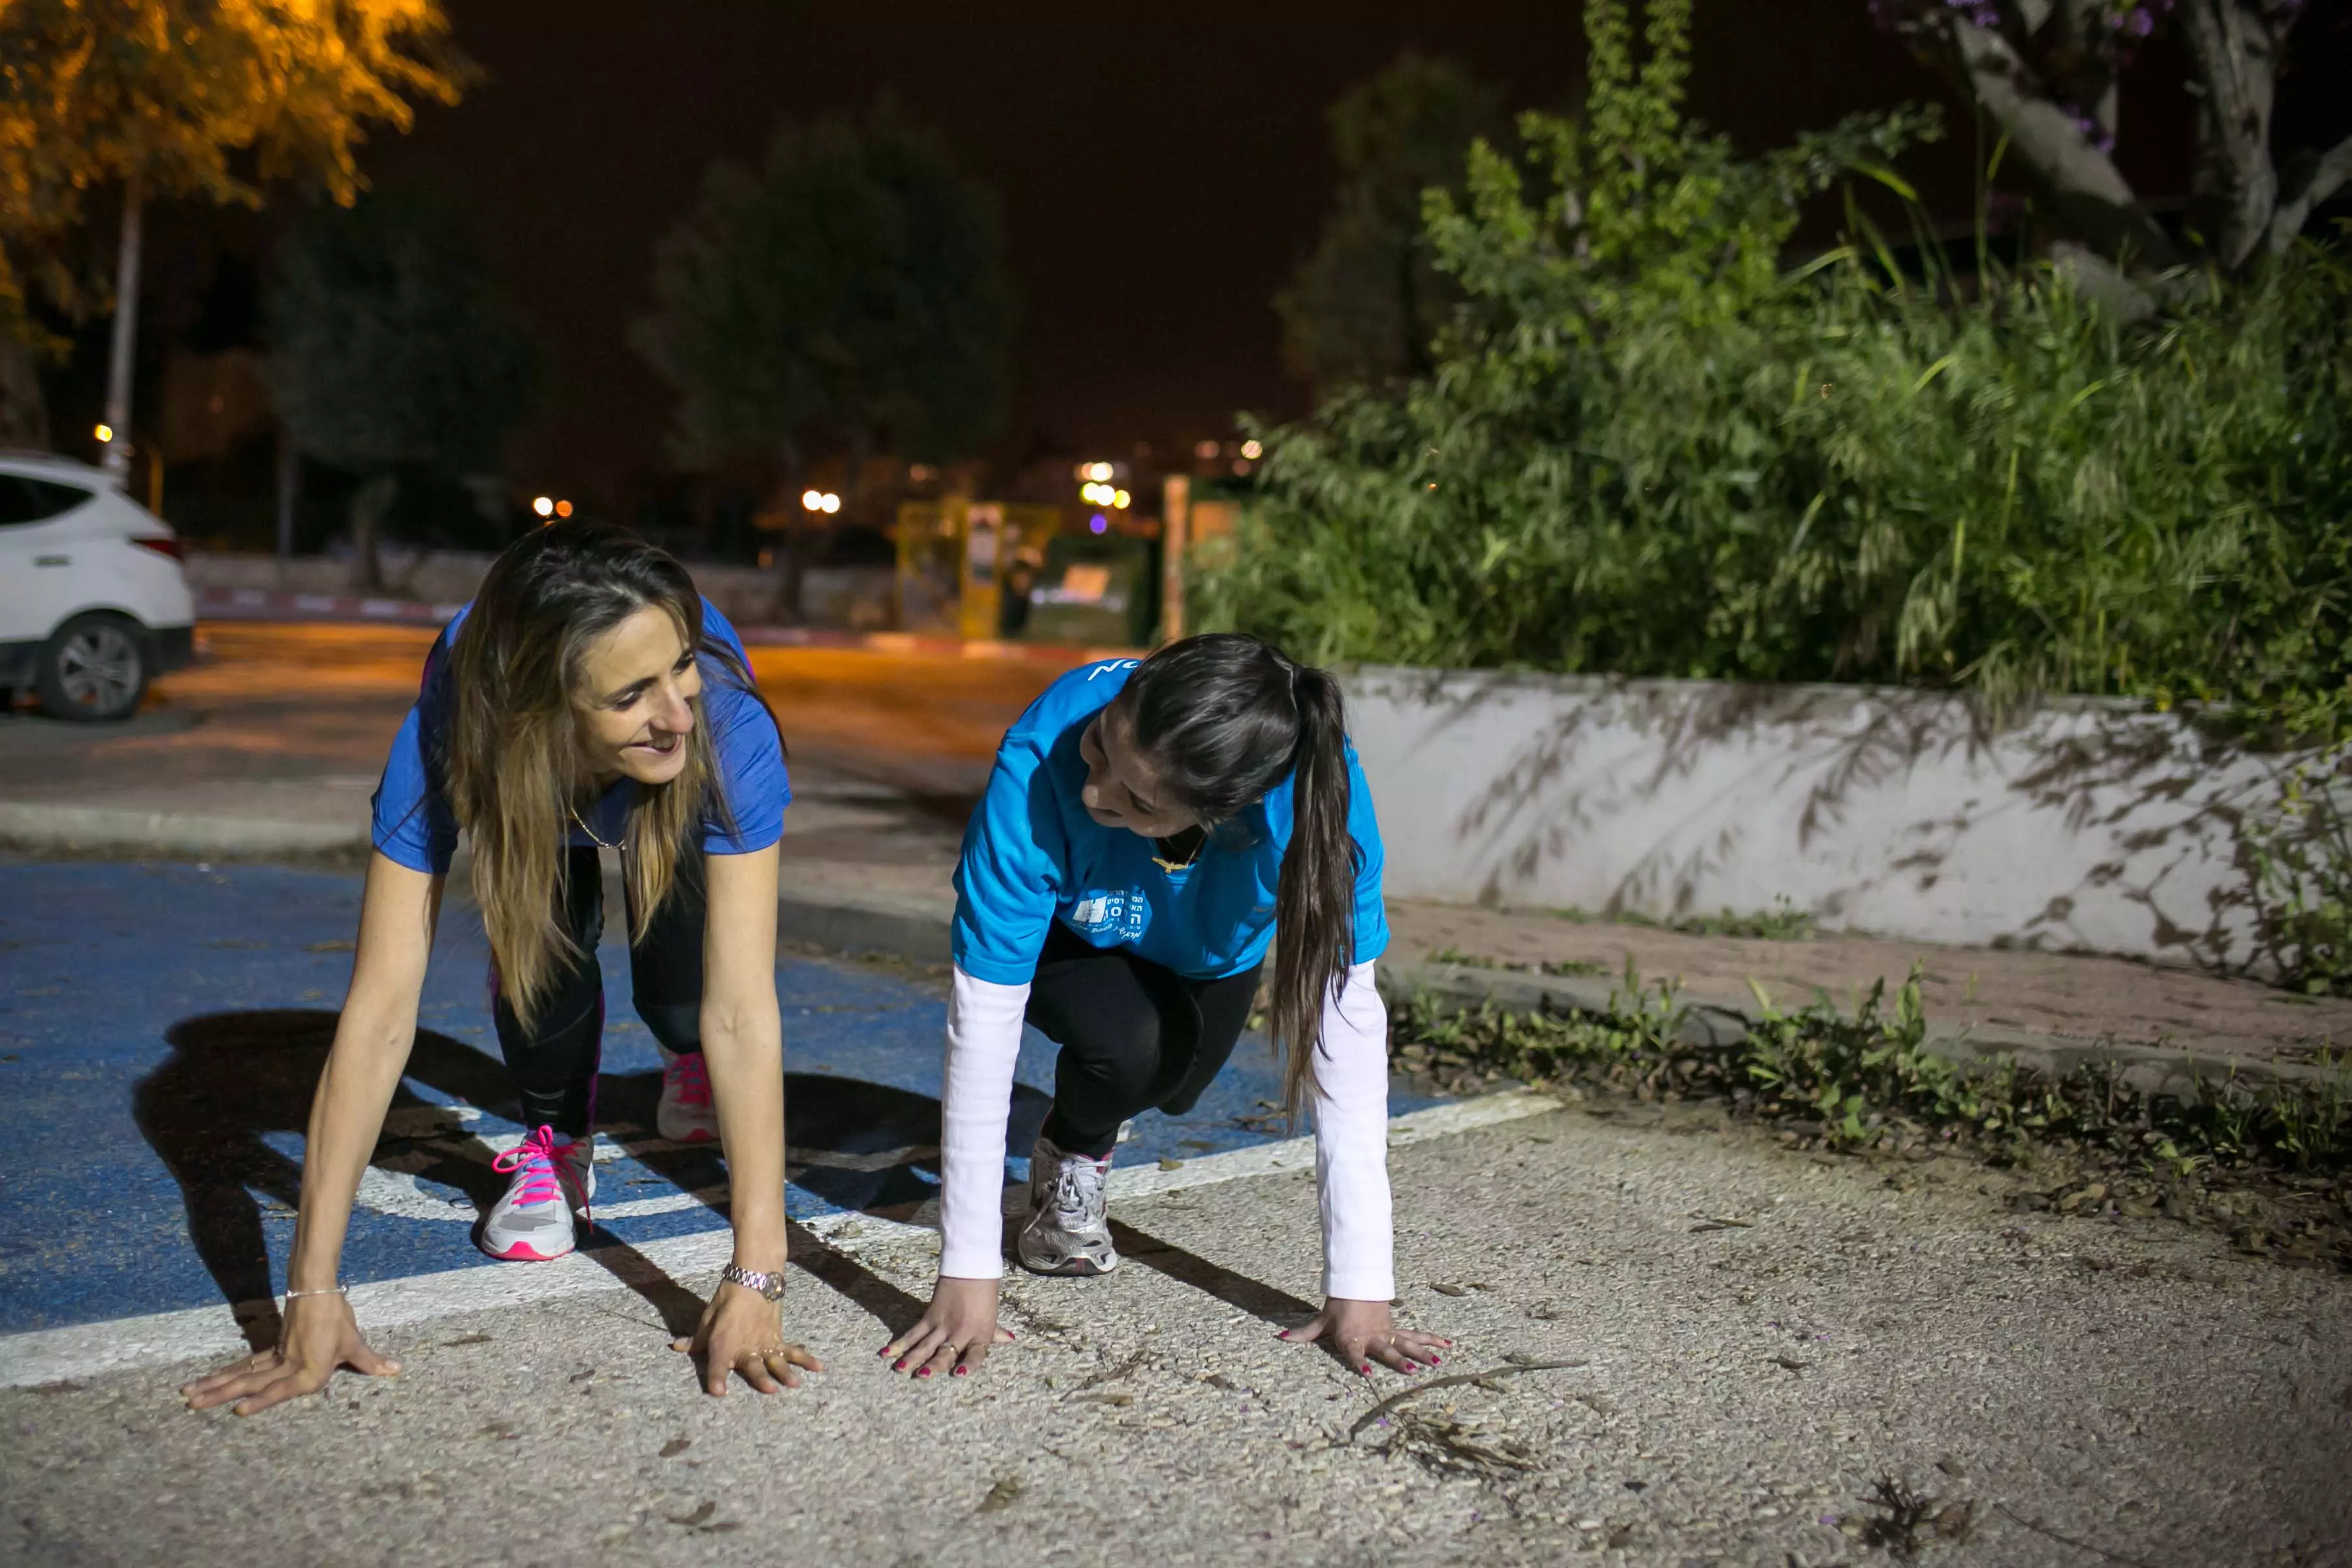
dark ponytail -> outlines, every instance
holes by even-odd
[[[1171,645],[1143,662],[1119,697],[1139,746],[1150,757],[1177,799],[1212,827],[1236,816],[1289,776],[1295,826],[1280,868],[1276,912],[1276,947],[1271,1012],[1272,1036],[1285,1057],[1285,1107],[1294,1117],[1306,1101],[1324,1005],[1341,989],[1353,957],[1355,884],[1361,855],[1349,831],[1351,789],[1346,758],[1344,706],[1338,680],[1326,671],[1294,664],[1270,645],[1240,633],[1200,636]]]

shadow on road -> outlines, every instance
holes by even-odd
[[[192,1243],[255,1350],[276,1343],[279,1321],[258,1193],[290,1209],[299,1206],[300,1163],[269,1146],[269,1136],[303,1133],[339,1015],[312,1008],[218,1013],[181,1020],[165,1032],[173,1055],[134,1086],[135,1121],[180,1186]],[[902,1219],[936,1193],[940,1106],[932,1096],[824,1073],[786,1075],[787,1132],[793,1184],[839,1208]],[[420,1099],[404,1080],[395,1093],[373,1164],[460,1190],[485,1213],[506,1184],[490,1167],[491,1150],[471,1136],[449,1109]],[[715,1145],[677,1146],[651,1138],[661,1075],[648,1072],[604,1076],[597,1090],[603,1122],[623,1129],[620,1142],[667,1188],[696,1194],[724,1193],[727,1174]],[[511,1083],[500,1060],[454,1038],[420,1028],[404,1077],[455,1100],[500,1114],[512,1112]],[[796,1226],[791,1237],[794,1263],[898,1331],[921,1313],[924,1304]],[[580,1250],[653,1306],[673,1336],[692,1333],[704,1300],[601,1226]],[[1015,1151],[1027,1149],[1051,1104],[1045,1094],[1017,1088],[1010,1139]],[[621,1191],[599,1190],[602,1204],[627,1201]]]

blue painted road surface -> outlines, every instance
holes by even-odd
[[[362,885],[357,876],[254,865],[0,863],[0,1334],[265,1298],[280,1285],[292,1234],[308,1109],[349,973]],[[902,1217],[935,1192],[943,998],[920,984],[844,963],[786,957],[777,965],[786,1046],[792,1214],[800,1219],[848,1209]],[[447,909],[424,994],[416,1047],[352,1220],[343,1274],[353,1284],[493,1263],[471,1247],[472,1224],[505,1185],[488,1162],[520,1135],[486,1005],[487,949],[472,910]],[[660,1058],[628,1005],[626,952],[614,941],[600,952],[609,997],[602,1081],[595,1247],[723,1228],[723,1168],[711,1150],[667,1144],[653,1133]],[[1196,1157],[1285,1135],[1265,1114],[1279,1081],[1264,1043],[1252,1038],[1190,1114],[1140,1118],[1120,1163]],[[1032,1030],[1020,1060],[1010,1148],[1024,1156],[1048,1105],[1054,1048]],[[1396,1096],[1398,1114],[1434,1102]]]

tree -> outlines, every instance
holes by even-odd
[[[527,409],[537,369],[530,343],[449,224],[419,199],[396,194],[372,195],[348,209],[327,208],[281,243],[268,301],[272,388],[283,419],[299,450],[331,466],[367,477],[352,500],[356,588],[372,589],[381,584],[375,545],[404,471],[455,478],[495,466],[508,437]]]
[[[1408,51],[1382,72],[1350,88],[1327,114],[1341,180],[1314,248],[1274,302],[1284,327],[1284,354],[1289,370],[1325,395],[1350,384],[1376,384],[1426,374],[1431,366],[1429,345],[1459,292],[1434,267],[1421,219],[1423,192],[1432,188],[1459,188],[1466,153],[1475,139],[1497,140],[1504,126],[1503,93],[1450,61],[1428,59]]]
[[[2287,248],[2315,209],[2352,176],[2352,137],[2328,149],[2300,149],[2282,159],[2272,145],[2272,114],[2304,0],[1872,0],[1874,11],[1979,105],[2046,198],[2065,237],[2137,270],[2155,270],[2195,260],[2233,273]],[[2136,190],[2118,167],[2120,80],[2140,46],[2164,26],[2172,28],[2188,57],[2196,139],[2187,234],[2178,238],[2158,223],[2145,193]]]
[[[109,459],[127,462],[130,375],[144,205],[163,196],[257,206],[270,180],[304,179],[347,205],[362,186],[355,152],[375,122],[404,132],[413,121],[412,98],[454,103],[473,68],[446,43],[447,24],[437,0],[313,0],[299,5],[210,0],[8,0],[0,6],[0,336],[47,342],[27,314],[28,289],[77,314],[103,292],[64,257],[60,242],[81,225],[91,192],[119,185],[122,216],[114,291],[115,331],[107,408],[119,435]]]
[[[886,101],[862,119],[779,125],[758,168],[723,161],[709,169],[697,206],[656,247],[655,312],[635,324],[631,342],[679,394],[668,445],[684,468],[706,471],[744,466],[794,489],[810,444],[828,441],[847,453],[852,502],[866,457],[884,451],[927,462],[971,456],[999,428],[1006,404],[1012,308],[993,202],[985,189],[959,172],[941,143]],[[793,610],[803,542],[796,529],[784,549],[782,604]]]

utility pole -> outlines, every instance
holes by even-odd
[[[1165,644],[1181,639],[1185,634],[1183,569],[1190,529],[1189,476],[1171,473],[1163,479],[1161,640]]]
[[[120,239],[105,419],[111,432],[102,460],[107,471],[127,480],[131,459],[131,409],[140,278],[143,195],[142,176],[135,169],[126,177]]]

